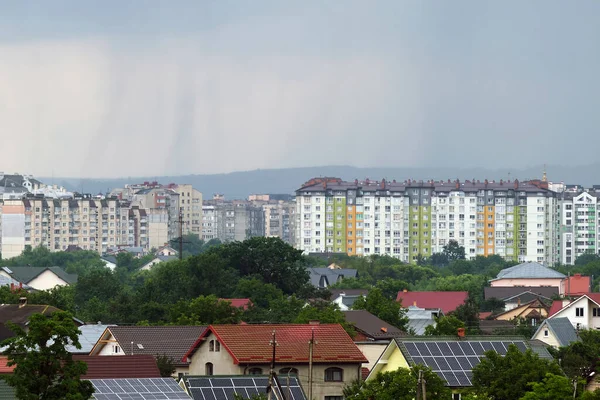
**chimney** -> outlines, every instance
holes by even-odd
[[[413,306],[417,307],[417,301],[413,301]]]
[[[318,320],[310,320],[309,323],[309,325],[320,325],[320,321]]]
[[[518,189],[519,185],[519,183],[518,179],[515,179],[514,184],[514,189]]]
[[[21,308],[27,305],[27,298],[25,297],[20,297],[19,300],[19,308]]]
[[[407,293],[409,291],[407,289],[403,289],[403,293]]]
[[[387,333],[387,328],[386,327],[382,327],[380,328],[381,332],[386,333]]]
[[[13,282],[12,284],[11,282],[10,287],[11,292],[14,292],[15,290],[15,286]]]
[[[465,336],[465,328],[458,328],[457,330],[457,334],[459,338],[464,338]]]

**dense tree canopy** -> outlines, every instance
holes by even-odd
[[[401,304],[394,300],[384,296],[382,290],[376,287],[376,288],[371,289],[366,297],[359,297],[353,305],[353,309],[358,310],[365,310],[394,326],[405,331],[407,330],[408,319],[405,315],[407,311],[401,307]]]

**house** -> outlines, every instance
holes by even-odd
[[[66,349],[69,353],[74,354],[81,354],[88,355],[92,349],[106,329],[108,327],[114,325],[104,325],[99,323],[97,324],[88,324],[79,326],[80,333],[78,337],[81,348],[77,349],[74,345],[69,345]]]
[[[250,376],[246,375],[228,376],[194,376],[186,375],[182,377],[180,385],[184,386],[189,395],[195,400],[235,400],[236,393],[246,398],[258,394],[266,394],[269,386],[269,375],[256,375]],[[273,389],[271,392],[273,396],[273,400],[307,400],[306,395],[297,376],[290,374],[277,375],[273,382]]]
[[[519,350],[524,351],[529,348],[545,359],[553,359],[545,347],[532,341],[527,341],[520,337],[489,338],[484,336],[461,337],[457,336],[453,337],[439,336],[441,337],[413,337],[397,338],[392,340],[368,375],[367,381],[373,379],[380,372],[394,371],[399,368],[409,368],[415,365],[427,365],[457,394],[463,390],[472,386],[472,369],[478,364],[485,351],[494,350],[504,356],[507,352],[509,345],[514,344]]]
[[[571,276],[568,276],[562,283],[560,292],[566,296],[576,296],[591,292],[591,277],[587,276],[583,276],[578,273]]]
[[[146,248],[139,246],[119,246],[108,249],[105,255],[113,255],[115,256],[120,253],[127,253],[131,254],[134,258],[140,258],[144,257],[147,253]]]
[[[548,319],[561,318],[567,318],[576,329],[600,329],[600,293],[587,293],[571,301],[566,299],[562,301],[555,301],[550,309],[552,312]],[[557,312],[556,310],[562,303],[562,307]]]
[[[111,270],[114,270],[117,266],[117,260],[115,256],[113,255],[108,255],[100,257],[103,263],[104,261],[105,266]]]
[[[47,290],[52,289],[57,286],[65,286],[73,284],[77,282],[77,274],[69,274],[59,267],[36,267],[26,266],[24,267],[4,267],[0,268],[0,275],[9,278],[11,278],[35,290]]]
[[[347,321],[353,325],[357,334],[353,339],[356,345],[369,361],[362,367],[370,370],[381,354],[391,339],[398,337],[407,336],[407,333],[391,325],[365,310],[352,310],[343,312]]]
[[[312,285],[318,288],[326,288],[336,283],[341,282],[345,278],[356,278],[358,277],[356,269],[323,268],[310,267],[306,269],[308,269],[310,281]]]
[[[85,362],[87,365],[86,375],[82,375],[82,379],[102,379],[125,378],[160,378],[160,374],[155,357],[151,355],[125,355],[121,357],[101,357],[86,355],[74,355],[72,360]]]
[[[526,262],[512,267],[506,268],[500,271],[495,279],[490,280],[490,286],[495,287],[542,287],[547,286],[559,288],[559,294],[563,294],[560,290],[563,281],[567,276],[553,269],[536,262]]]
[[[560,318],[554,318],[548,319],[542,322],[537,330],[532,337],[532,339],[536,339],[556,348],[560,347],[567,346],[571,343],[580,340],[575,329],[569,319],[564,317]]]
[[[352,309],[353,304],[358,298],[362,296],[367,297],[369,290],[367,289],[333,289],[335,290],[330,290],[331,294],[331,301],[335,304],[337,304],[341,311],[346,311]]]
[[[176,256],[178,255],[178,251],[167,245],[163,246],[161,246],[155,253],[155,255],[160,256]]]
[[[520,304],[516,307],[495,315],[492,318],[496,320],[513,321],[526,321],[533,326],[538,325],[541,320],[547,318],[550,307],[538,298],[536,298],[526,303]]]
[[[343,312],[347,322],[351,323],[357,332],[357,336],[353,339],[356,341],[375,340],[390,340],[396,337],[406,336],[406,333],[398,328],[391,325],[365,310],[352,310]]]
[[[425,335],[425,327],[432,325],[435,327],[436,322],[436,318],[443,315],[442,309],[438,308],[434,308],[428,309],[412,305],[407,308],[406,316],[409,320],[408,324],[409,332],[415,335]]]
[[[551,299],[559,295],[559,287],[554,286],[536,287],[511,286],[507,287],[496,286],[484,287],[484,298],[488,300],[493,298],[504,301],[517,297],[524,293],[532,293],[541,297]]]
[[[464,291],[430,291],[412,292],[405,290],[398,293],[397,301],[402,303],[405,308],[411,305],[427,309],[441,309],[444,314],[448,314],[465,303],[468,297],[468,292]]]
[[[0,341],[14,336],[14,333],[5,325],[7,322],[11,322],[26,330],[29,323],[30,317],[34,314],[40,314],[49,316],[60,309],[47,305],[28,305],[25,297],[20,304],[0,304]],[[75,324],[79,326],[83,325],[83,321],[73,318]]]
[[[250,299],[246,298],[239,298],[229,299],[221,298],[220,301],[225,301],[230,303],[232,307],[239,308],[240,308],[247,311],[248,307],[252,306],[252,302]]]
[[[172,378],[132,378],[110,379],[89,379],[95,389],[91,399],[102,400],[149,399],[176,400],[181,400],[190,399],[183,388]]]
[[[205,326],[108,326],[90,351],[90,356],[122,356],[127,354],[165,355],[172,359],[176,370],[174,375],[189,373],[189,362],[182,361],[183,357],[205,330]]]
[[[512,296],[504,300],[505,304],[505,311],[508,311],[518,307],[523,304],[528,303],[534,300],[541,300],[544,304],[548,305],[552,303],[552,299],[535,293],[530,291],[526,291],[516,295]]]
[[[140,270],[149,270],[155,265],[163,262],[167,262],[171,261],[176,260],[179,258],[175,256],[171,256],[157,255],[156,257],[149,261],[141,267],[140,266]]]
[[[188,351],[184,359],[190,361],[189,375],[263,375],[269,370],[273,357],[273,338],[277,344],[275,351],[275,369],[279,375],[291,373],[299,377],[302,386],[308,389],[309,398],[322,399],[326,396],[343,396],[343,388],[353,381],[361,377],[361,366],[368,361],[340,324],[320,324],[307,324],[215,325],[209,326]],[[313,340],[312,350],[313,380],[312,387],[308,385],[310,344]]]

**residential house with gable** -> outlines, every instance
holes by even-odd
[[[57,286],[67,286],[76,283],[78,278],[76,274],[69,274],[59,267],[38,267],[24,266],[22,267],[4,267],[0,268],[0,275],[9,278],[11,278],[35,290],[47,290],[55,288]]]
[[[357,269],[351,269],[335,268],[331,266],[326,268],[318,267],[310,267],[308,268],[310,283],[317,288],[326,288],[347,278],[358,278]]]
[[[567,318],[571,323],[575,329],[600,329],[600,293],[587,293],[573,300],[566,299],[554,301],[549,313],[549,319],[560,318]]]
[[[148,270],[152,269],[153,266],[160,263],[173,261],[178,259],[178,257],[173,255],[157,255],[151,260],[147,262],[147,263],[140,267],[140,270]]]
[[[353,305],[356,300],[362,296],[367,297],[369,290],[367,289],[334,289],[330,290],[331,294],[331,301],[339,307],[341,311],[351,310]]]
[[[186,353],[205,330],[206,326],[108,326],[90,351],[90,356],[116,356],[144,354],[153,356],[164,355],[172,359],[176,369],[174,376],[182,375],[189,372],[189,363],[183,360]]]
[[[552,318],[544,320],[532,337],[532,340],[540,340],[548,345],[556,348],[560,347],[567,346],[571,343],[580,340],[575,329],[567,317],[561,317],[559,318]]]
[[[536,262],[526,262],[512,267],[506,268],[500,271],[495,278],[490,281],[490,287],[521,287],[524,291],[529,290],[523,288],[540,287],[555,287],[559,289],[559,295],[569,295],[569,285],[564,283],[569,281],[567,276],[553,269]],[[577,285],[577,290],[579,290],[579,286],[581,279],[570,281],[572,285]]]
[[[210,325],[188,351],[184,359],[190,361],[190,375],[261,375],[268,372],[273,356],[273,334],[277,345],[275,349],[275,369],[278,374],[293,374],[299,377],[302,386],[310,393],[312,387],[312,399],[329,400],[342,398],[344,387],[354,381],[361,378],[362,364],[369,362],[340,324],[316,324],[242,325]],[[309,343],[313,337],[313,377],[312,386],[309,385]]]

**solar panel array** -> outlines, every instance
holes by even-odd
[[[173,378],[141,378],[137,379],[129,378],[124,379],[94,379],[90,380],[94,386],[95,392],[93,398],[99,400],[175,400],[190,399],[189,395],[177,383]]]
[[[225,377],[201,377],[187,378],[187,383],[189,390],[194,400],[233,400],[236,393],[246,399],[258,394],[266,394],[268,385],[268,376],[252,377],[250,374],[245,376]],[[280,377],[281,387],[275,385],[274,392],[275,398],[279,399],[283,399],[282,390],[288,400],[306,400],[306,397],[296,377],[289,377],[289,386],[287,377]]]
[[[459,341],[421,342],[413,342],[407,341],[403,343],[406,348],[410,356],[415,363],[419,365],[425,365],[431,368],[435,373],[446,381],[449,386],[453,387],[472,386],[472,370],[480,361],[486,351],[493,350],[502,355],[506,355],[509,344],[515,344],[520,351],[524,351],[528,348],[523,341]]]

